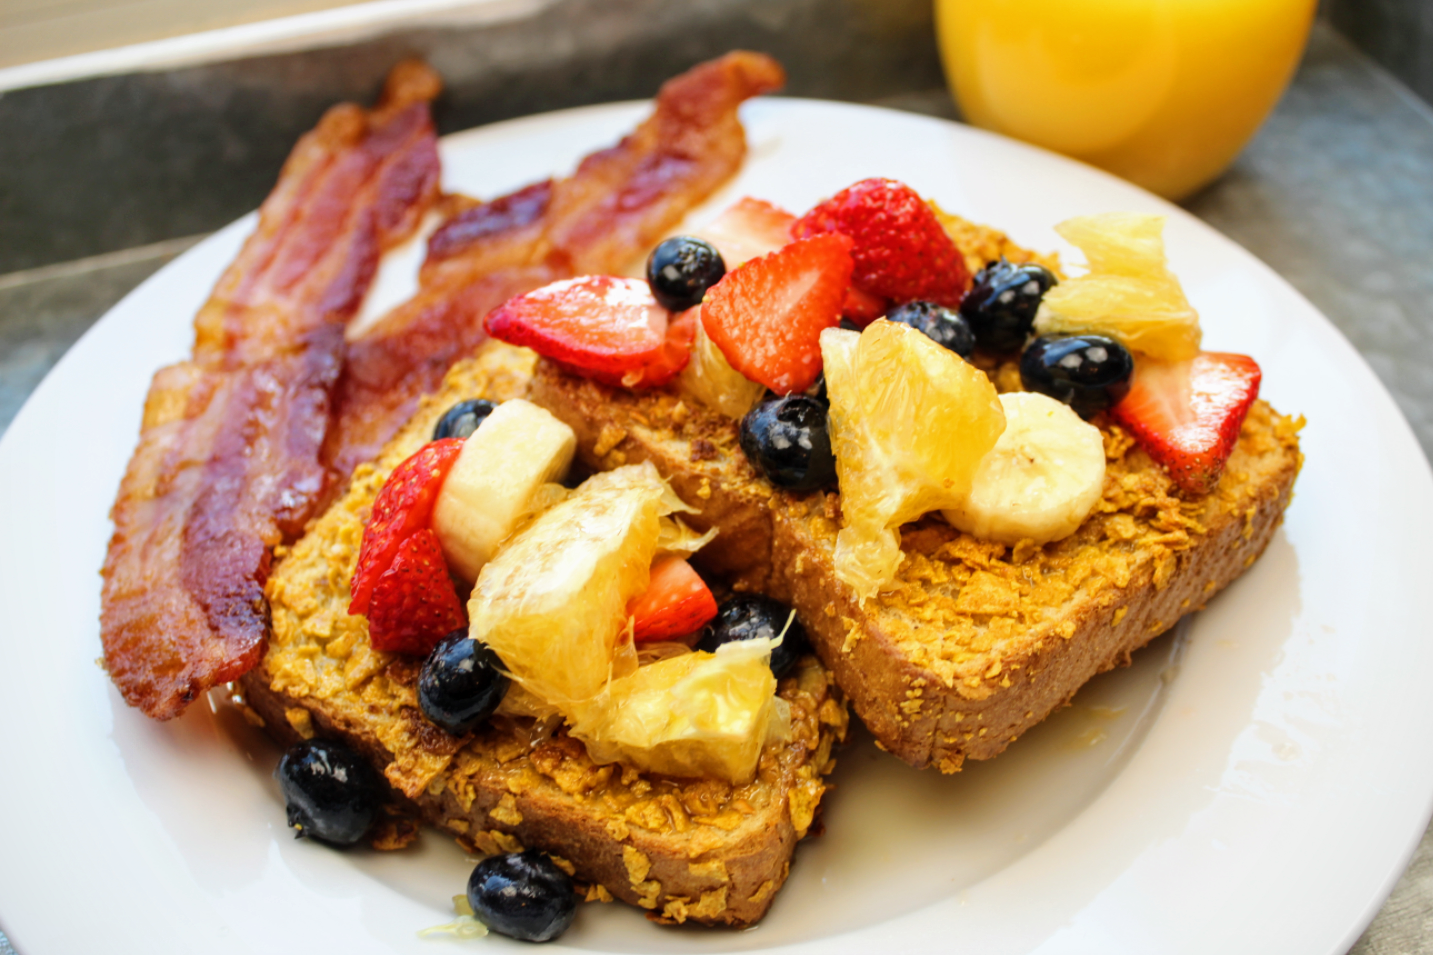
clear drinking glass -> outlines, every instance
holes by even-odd
[[[1275,105],[1296,67],[1315,13],[1316,0],[935,0],[937,30],[947,78],[966,119],[975,125],[1043,146],[1096,165],[1170,199],[1181,199],[1210,181],[1227,167]]]

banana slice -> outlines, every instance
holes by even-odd
[[[480,570],[531,511],[543,485],[561,478],[570,466],[575,450],[575,435],[571,428],[540,407],[519,398],[501,403],[466,440],[441,489],[433,509],[432,525],[451,570],[468,581],[475,581]]]
[[[954,527],[980,538],[1010,544],[1028,539],[1040,544],[1060,539],[1074,532],[1102,497],[1106,460],[1101,432],[1059,401],[1035,392],[1017,392],[1000,395],[1007,425],[992,450],[979,462],[970,493],[961,505],[941,512]]]

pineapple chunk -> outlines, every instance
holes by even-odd
[[[786,737],[790,727],[789,706],[776,696],[776,680],[768,664],[775,641],[760,639],[727,643],[714,653],[686,653],[655,662],[612,682],[604,695],[571,708],[571,733],[586,743],[590,756],[599,763],[622,761],[643,770],[685,777],[718,777],[742,786],[754,777],[761,750],[768,741]]]
[[[515,680],[532,694],[560,710],[598,695],[612,678],[627,675],[637,667],[628,624],[627,604],[649,586],[649,568],[662,538],[662,518],[676,510],[690,510],[674,495],[649,461],[594,476],[519,532],[481,570],[469,601],[470,634],[497,652]]]
[[[1090,272],[1055,286],[1045,294],[1033,328],[1039,334],[1100,334],[1113,337],[1130,349],[1161,360],[1180,361],[1191,359],[1200,351],[1201,332],[1197,314],[1188,301],[1177,278],[1167,268],[1163,237],[1165,217],[1124,212],[1070,219],[1056,226],[1056,232],[1085,253]]]
[[[835,557],[836,576],[854,588],[862,601],[893,582],[901,560],[898,526],[930,511],[958,505],[968,493],[980,461],[994,446],[1005,427],[1004,412],[993,385],[983,373],[908,326],[879,319],[862,333],[830,328],[820,335],[830,403],[830,429],[842,499],[843,526],[838,534]]]

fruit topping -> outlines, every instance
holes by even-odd
[[[465,617],[436,536],[431,529],[422,528],[407,537],[402,543],[390,566],[376,581],[367,614],[370,643],[378,651],[427,655],[443,635],[465,625]]]
[[[942,512],[954,527],[983,539],[1012,545],[1026,539],[1040,545],[1064,538],[1076,530],[1102,497],[1106,463],[1103,437],[1099,429],[1081,419],[1070,408],[1043,394],[1017,391],[999,396],[1007,424],[991,452],[980,461],[969,494],[957,505]]]
[[[432,510],[431,524],[453,573],[471,583],[502,542],[544,502],[540,489],[550,482],[560,481],[570,466],[577,442],[571,428],[543,409],[523,399],[513,399],[498,405],[463,445],[442,486]]]
[[[468,903],[477,919],[493,931],[524,941],[545,942],[557,938],[569,927],[575,917],[576,898],[573,880],[549,856],[536,850],[490,856],[477,863],[469,879],[466,892]]]
[[[742,418],[740,432],[740,444],[749,462],[772,483],[787,490],[802,492],[816,490],[836,481],[836,462],[831,450],[827,402],[805,395],[790,395],[764,401]]]
[[[584,376],[610,384],[653,384],[645,375],[649,365],[672,365],[668,332],[669,312],[657,303],[646,281],[608,276],[586,276],[553,283],[509,300],[487,315],[484,323],[489,335],[512,344],[526,346]],[[667,375],[668,379],[681,369],[677,366]]]
[[[932,510],[958,505],[968,492],[978,466],[1005,428],[1004,414],[993,385],[985,374],[908,326],[881,319],[860,333],[831,328],[821,338],[830,403],[830,429],[842,499],[842,527],[837,536],[835,563],[837,577],[853,587],[862,601],[893,582],[902,557],[897,527]]]
[[[630,672],[637,664],[628,633],[628,606],[649,587],[651,566],[662,536],[661,517],[678,510],[689,510],[667,487],[650,461],[594,475],[518,533],[482,568],[469,603],[472,636],[496,650],[514,679],[543,701],[560,708],[596,696],[612,678]]]
[[[469,637],[465,628],[449,633],[431,651],[419,674],[417,690],[420,709],[431,722],[455,735],[463,735],[487,719],[502,701],[510,682],[502,670],[501,661],[491,649]]]
[[[646,771],[685,777],[716,777],[741,785],[753,779],[762,748],[768,740],[784,738],[791,726],[788,705],[775,695],[776,681],[769,664],[771,641],[754,639],[727,643],[714,653],[694,652],[659,660],[611,682],[605,694],[569,709],[570,732],[585,743],[592,758],[601,763],[620,761]]]
[[[780,394],[802,391],[811,385],[821,370],[820,333],[838,323],[851,273],[850,238],[834,233],[802,240],[750,261],[732,271],[708,292],[700,316],[706,333],[736,371]]]
[[[734,369],[707,335],[699,317],[699,307],[681,317],[695,316],[695,338],[690,354],[690,360],[677,378],[677,387],[680,393],[730,418],[739,419],[760,400],[767,390],[763,384],[753,381]]]
[[[740,200],[699,232],[699,237],[711,242],[720,252],[728,270],[734,269],[752,259],[776,250],[792,241],[791,227],[797,219],[794,215],[763,200],[747,197]]]
[[[917,301],[903,304],[892,309],[884,316],[891,321],[910,326],[963,358],[969,358],[974,352],[976,338],[968,322],[960,313],[932,302]]]
[[[699,321],[696,310],[690,310],[673,317],[669,322],[663,345],[656,357],[639,372],[626,374],[617,382],[604,375],[588,375],[596,380],[633,389],[655,388],[664,386],[673,380],[688,365]]]
[[[1168,470],[1175,483],[1187,493],[1197,495],[1212,492],[1237,441],[1246,414],[1258,395],[1262,371],[1253,359],[1244,355],[1204,352],[1185,362],[1163,362],[1142,358],[1137,360],[1128,395],[1110,411],[1113,417],[1132,433],[1149,456]]]
[[[433,441],[448,438],[466,438],[472,435],[497,406],[494,402],[484,399],[473,399],[459,402],[452,407],[438,420],[433,433]]]
[[[875,178],[861,181],[813,208],[792,226],[792,236],[799,238],[831,233],[843,233],[853,239],[854,285],[871,296],[902,302],[926,299],[953,308],[958,306],[970,283],[963,257],[927,203],[911,188],[894,180]]]
[[[852,286],[848,289],[846,299],[843,305],[843,320],[848,320],[858,329],[863,328],[886,313],[888,306],[887,300]]]
[[[1066,336],[1039,336],[1031,342],[1020,357],[1021,384],[1028,391],[1041,393],[1070,406],[1081,418],[1087,418],[1118,403],[1129,390],[1129,380],[1134,368],[1134,362],[1129,350],[1111,338],[1095,335]]]
[[[1045,294],[1034,328],[1038,334],[1103,334],[1121,341],[1127,348],[1164,361],[1185,361],[1198,354],[1201,336],[1197,313],[1190,305],[1177,278],[1167,268],[1163,237],[1165,219],[1161,216],[1126,213],[1110,213],[1067,220],[1055,227],[1059,234],[1084,252],[1089,266],[1089,273],[1066,281]]]
[[[388,571],[405,540],[419,530],[429,527],[434,505],[446,477],[463,448],[463,441],[450,438],[429,443],[396,467],[376,497],[369,522],[365,528],[351,588],[350,614],[368,614],[375,585],[381,575]]]
[[[1012,263],[1003,259],[990,263],[975,276],[973,287],[961,304],[960,311],[971,327],[977,345],[990,352],[1007,353],[1019,350],[1030,333],[1043,297],[1058,281],[1052,272],[1037,263]]]
[[[756,640],[782,641],[772,651],[770,664],[773,675],[779,680],[789,672],[801,656],[810,651],[805,629],[791,608],[771,598],[757,594],[738,594],[723,602],[715,617],[703,631],[696,645],[698,650],[714,653],[723,645],[737,641]]]
[[[316,739],[298,743],[284,754],[274,774],[285,798],[288,825],[295,830],[296,838],[308,837],[339,846],[353,845],[368,832],[379,810],[385,787],[374,770],[353,750],[338,742]]]
[[[649,587],[631,603],[628,609],[633,621],[633,640],[638,643],[671,640],[695,634],[717,613],[716,601],[707,585],[686,560],[676,556],[662,556],[652,563]]]
[[[653,294],[660,304],[673,311],[682,311],[700,304],[706,291],[724,276],[727,268],[720,253],[710,242],[693,236],[674,236],[663,241],[651,253],[646,264],[646,277]]]

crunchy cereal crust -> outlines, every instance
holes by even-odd
[[[441,393],[425,400],[416,417],[374,463],[360,468],[347,491],[285,555],[268,584],[274,631],[262,665],[242,680],[243,702],[261,717],[269,734],[284,743],[316,735],[344,739],[359,749],[383,772],[409,810],[451,834],[470,851],[488,853],[532,846],[551,852],[570,866],[589,899],[619,898],[646,909],[655,920],[745,925],[761,917],[786,876],[795,843],[811,829],[833,762],[831,748],[845,733],[847,712],[831,677],[815,657],[808,657],[778,688],[791,709],[793,726],[789,739],[764,751],[754,782],[737,787],[718,780],[670,779],[619,765],[597,766],[579,742],[530,718],[498,714],[476,733],[457,739],[424,720],[416,702],[417,660],[371,650],[364,618],[347,616],[348,586],[371,503],[391,469],[425,442],[439,414],[459,399],[482,396],[501,399],[522,395],[534,362],[530,352],[493,342],[451,372]],[[385,825],[376,842],[390,848],[405,841]]]
[[[794,605],[857,712],[884,747],[912,765],[955,772],[966,758],[989,759],[1072,697],[1090,677],[1131,661],[1129,656],[1237,578],[1263,552],[1283,518],[1302,459],[1297,442],[1298,425],[1260,402],[1252,409],[1217,490],[1193,501],[1181,498],[1166,475],[1116,427],[1105,424],[1108,466],[1104,499],[1073,537],[1045,546],[991,544],[957,532],[936,517],[903,528],[904,561],[895,588],[860,605],[853,591],[833,575],[836,494],[827,502],[785,501],[774,517],[772,594]]]

